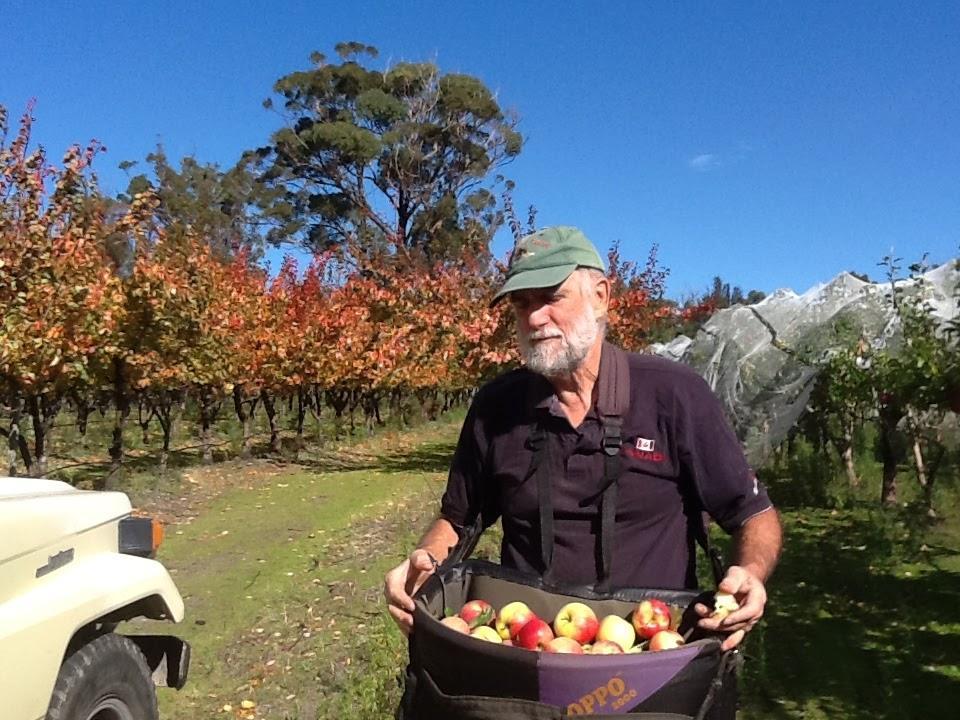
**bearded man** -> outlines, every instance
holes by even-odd
[[[729,633],[722,648],[734,648],[762,616],[766,600],[765,581],[774,569],[781,547],[781,527],[777,513],[750,468],[713,392],[700,376],[679,363],[651,356],[628,354],[630,406],[623,415],[613,536],[614,561],[607,565],[599,549],[604,473],[603,427],[597,409],[598,378],[617,350],[604,341],[610,288],[602,260],[593,244],[575,227],[551,227],[521,238],[513,254],[506,277],[493,302],[508,298],[515,315],[523,367],[500,376],[479,390],[465,418],[438,515],[408,558],[386,574],[384,590],[390,614],[405,634],[412,630],[415,591],[475,521],[485,527],[502,520],[501,564],[548,577],[558,585],[595,585],[603,578],[614,587],[696,588],[695,541],[705,511],[733,537],[734,561],[718,587],[734,595],[740,607],[722,620],[708,618],[708,609],[697,605],[701,627]],[[550,515],[544,518],[537,483],[530,481],[538,462],[548,463]],[[552,524],[552,542],[540,531]]]

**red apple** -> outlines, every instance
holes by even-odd
[[[560,636],[553,639],[546,643],[543,647],[544,651],[553,653],[576,654],[583,654],[584,650],[576,640],[568,637]]]
[[[545,644],[554,639],[554,635],[549,625],[544,621],[535,617],[526,622],[514,638],[515,644],[526,649],[533,650],[541,650]]]
[[[463,605],[458,614],[461,618],[467,622],[471,629],[488,625],[494,620],[495,613],[493,607],[486,601],[479,599],[475,599],[470,601]]]
[[[601,622],[597,634],[597,640],[606,640],[614,642],[625,652],[633,645],[636,639],[636,634],[633,626],[622,617],[615,615],[607,615]]]
[[[593,641],[597,633],[599,622],[593,610],[582,602],[572,602],[563,606],[556,615],[553,625],[554,631],[558,636],[570,638],[581,644],[589,643]]]
[[[670,628],[671,616],[669,607],[659,599],[648,599],[640,602],[632,613],[632,623],[638,638],[649,639],[659,632]]]
[[[503,639],[513,638],[519,631],[526,622],[535,617],[534,613],[530,609],[525,603],[518,601],[514,601],[504,606],[497,615],[495,625],[497,631]]]
[[[469,626],[463,619],[458,616],[450,616],[442,619],[440,623],[458,632],[469,634],[470,630]]]
[[[598,640],[590,646],[589,654],[621,654],[624,652],[620,645],[615,642],[608,640]]]
[[[671,649],[679,647],[684,644],[684,639],[679,633],[669,630],[665,630],[656,634],[649,640],[648,647],[649,651],[658,651]]]

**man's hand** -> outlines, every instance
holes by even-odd
[[[746,635],[762,617],[767,599],[766,589],[759,577],[746,568],[739,566],[731,566],[717,588],[732,594],[738,602],[739,608],[722,619],[709,617],[712,611],[702,604],[695,605],[695,609],[702,619],[698,622],[698,626],[707,630],[730,633],[721,646],[722,650],[730,650],[739,645]]]
[[[407,559],[386,574],[384,584],[384,595],[387,601],[390,615],[405,635],[409,635],[413,625],[414,602],[411,597],[434,570],[434,564],[428,552],[422,549],[415,549]]]

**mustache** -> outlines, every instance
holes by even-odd
[[[558,330],[541,330],[532,332],[527,335],[527,340],[541,340],[553,338],[562,338],[563,334]]]

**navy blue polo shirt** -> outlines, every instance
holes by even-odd
[[[706,512],[728,533],[736,530],[749,518],[772,507],[766,492],[755,477],[714,393],[703,379],[683,364],[653,356],[629,354],[631,402],[624,420],[611,581],[614,587],[696,588],[695,533],[698,512]],[[592,584],[598,581],[599,494],[603,478],[602,429],[594,406],[577,429],[572,426],[560,408],[551,384],[543,377],[523,368],[504,374],[481,388],[468,411],[453,460],[439,514],[460,529],[481,512],[484,528],[502,519],[501,564],[530,572],[542,573],[536,479],[530,472],[532,452],[528,440],[536,421],[546,429],[553,494],[555,541],[551,579],[565,584]]]

